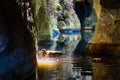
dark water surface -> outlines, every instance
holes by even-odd
[[[99,56],[98,54],[96,58],[94,55],[95,54],[87,56],[89,55],[84,56],[82,55],[74,56],[73,52],[78,44],[79,42],[80,44],[79,40],[74,39],[74,36],[80,34],[70,35],[72,34],[68,35],[62,34],[58,37],[59,42],[53,40],[51,43],[51,41],[44,44],[42,41],[42,43],[43,45],[40,44],[39,46],[39,50],[42,50],[40,49],[44,48],[48,50],[53,50],[62,51],[63,53],[62,55],[58,57],[46,58],[42,58],[41,59],[40,54],[37,54],[38,67],[37,65],[38,76],[39,80],[120,80],[120,60],[119,56],[105,55],[101,53],[103,55]],[[87,39],[83,39],[80,41],[88,39],[88,37],[91,38],[92,36],[93,35],[89,36],[83,34],[84,37],[82,37]],[[92,33],[93,32],[89,32],[91,35]],[[86,41],[89,42],[90,40],[90,39]],[[88,33],[88,32],[84,32],[87,33]]]
[[[112,58],[108,59],[102,61],[96,60],[91,61],[91,62],[85,59],[82,59],[74,60],[70,58],[68,58],[68,61],[66,57],[65,59],[59,58],[60,59],[55,58],[53,59],[48,59],[49,61],[46,60],[46,63],[44,58],[43,63],[42,61],[40,62],[39,60],[38,67],[38,74],[39,80],[120,80],[120,59],[116,59],[115,62],[114,59]],[[113,59],[113,61],[111,61],[112,59]]]
[[[85,60],[78,60],[74,61],[69,59],[70,60],[63,59],[59,59],[59,61],[58,61],[54,59],[55,62],[54,63],[52,59],[50,63],[50,59],[49,62],[42,62],[42,61],[38,63],[38,76],[40,80],[93,80],[92,74],[92,70],[91,63],[90,63]]]

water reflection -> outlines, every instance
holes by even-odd
[[[38,53],[38,67],[37,66],[39,80],[120,80],[120,75],[119,77],[120,71],[120,59],[118,55],[116,56],[111,55],[108,53],[109,54],[103,53],[96,54],[90,55],[88,57],[88,55],[83,58],[79,57],[83,55],[80,55],[78,56],[79,58],[74,57],[73,52],[77,45],[81,45],[77,43],[79,42],[80,44],[81,42],[86,40],[86,41],[88,46],[90,40],[93,35],[93,33],[92,31],[86,32],[86,31],[82,33],[83,37],[83,39],[81,41],[79,39],[75,39],[75,36],[81,35],[79,34],[61,34],[61,33],[56,37],[53,40],[49,41],[43,41],[39,42],[39,50],[43,49],[44,48],[48,50],[54,50],[61,51],[63,52],[62,56],[59,57],[45,58],[44,57],[42,61],[41,58]],[[41,60],[40,62],[39,59]],[[85,40],[84,38],[86,38]]]
[[[84,53],[85,50],[89,44],[93,36],[94,32],[93,30],[82,30],[81,33],[82,38],[79,42],[74,51],[75,54],[80,54]]]
[[[51,35],[52,33],[52,39],[54,42],[54,46],[51,47],[51,50],[55,50],[60,51],[66,49],[73,49],[71,50],[75,49],[76,46],[81,38],[81,37],[80,33],[81,35],[80,30],[79,28],[66,28],[68,29],[63,29],[57,30],[53,29]]]
[[[93,61],[92,64],[94,79],[95,80],[120,80],[120,75],[119,77],[120,71],[120,58],[118,56],[114,56],[113,54],[113,56],[107,55],[103,55],[101,58],[100,56],[101,60],[99,61]]]
[[[91,64],[93,65],[94,71],[93,69],[94,75],[94,79],[97,80],[115,80],[113,79],[117,80],[120,80],[120,75],[119,77],[120,71],[120,64],[111,64],[107,65],[109,64],[96,63]]]
[[[42,64],[38,66],[38,72],[39,80],[115,80],[113,79],[118,80],[120,80],[120,75],[119,77],[120,71],[120,58],[115,56],[109,57],[103,57],[105,56],[101,57],[100,56],[101,60],[97,59],[98,57],[96,59],[92,58],[88,60],[82,59],[76,60],[72,60],[71,58],[71,60],[60,58],[57,62],[57,58],[56,61],[54,57],[53,61],[54,60],[52,63],[47,62],[49,63],[46,62],[46,64]]]
[[[42,80],[49,80],[47,79],[52,80],[92,80],[92,72],[91,65],[89,63],[82,61],[64,61],[60,62],[57,62],[57,64],[53,66],[54,65],[50,66],[52,65],[47,65],[47,67],[41,66],[38,67],[38,71],[39,79]],[[86,66],[81,66],[81,63],[85,65]],[[89,66],[89,68],[85,68],[88,66]],[[55,64],[54,62],[53,64]]]
[[[39,50],[43,49],[44,48],[48,50],[54,50],[61,51],[65,49],[70,49],[74,50],[76,46],[81,38],[81,36],[80,29],[78,28],[68,28],[70,29],[65,29],[61,30],[55,29],[51,30],[51,40],[46,40],[40,41],[38,42]]]

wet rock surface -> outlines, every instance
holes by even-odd
[[[28,76],[31,77],[32,79],[33,80],[35,79],[35,73],[36,63],[36,59],[34,43],[33,38],[31,34],[25,25],[23,25],[23,23],[20,11],[15,1],[4,0],[2,5],[0,5],[0,11],[1,9],[0,18],[0,80],[29,80]],[[32,78],[31,75],[28,74],[32,74]],[[27,78],[26,76],[27,74]]]
[[[119,9],[120,7],[120,1],[116,0],[100,0],[100,3],[103,7],[108,8],[115,9]]]
[[[94,36],[91,43],[88,48],[90,49],[90,52],[101,53],[101,52],[103,53],[107,53],[105,52],[112,54],[117,53],[115,54],[119,54],[120,50],[119,47],[120,41],[120,37],[119,37],[120,35],[119,28],[120,30],[119,26],[120,20],[119,13],[120,13],[119,9],[113,8],[115,9],[107,8],[102,6],[99,1],[95,1],[94,4],[96,12],[97,10],[98,21],[96,25]],[[105,1],[100,0],[103,2],[108,1],[110,2],[106,3],[106,5],[108,4],[109,6],[109,3],[112,4],[112,1],[110,0],[103,0]],[[117,3],[118,5],[119,1],[118,2],[115,0]],[[96,9],[100,8],[99,9],[99,10]]]

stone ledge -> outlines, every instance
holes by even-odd
[[[96,44],[97,43],[93,43],[89,44],[89,45],[86,51],[86,52],[90,54],[110,54],[118,56],[120,56],[120,44],[116,44],[118,43],[114,44],[110,43],[111,44],[106,43],[102,43]]]

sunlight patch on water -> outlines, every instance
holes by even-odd
[[[58,63],[59,59],[53,58],[38,58],[37,61],[38,66],[42,67],[40,66],[45,67],[50,66],[54,66],[58,64],[57,61]]]

